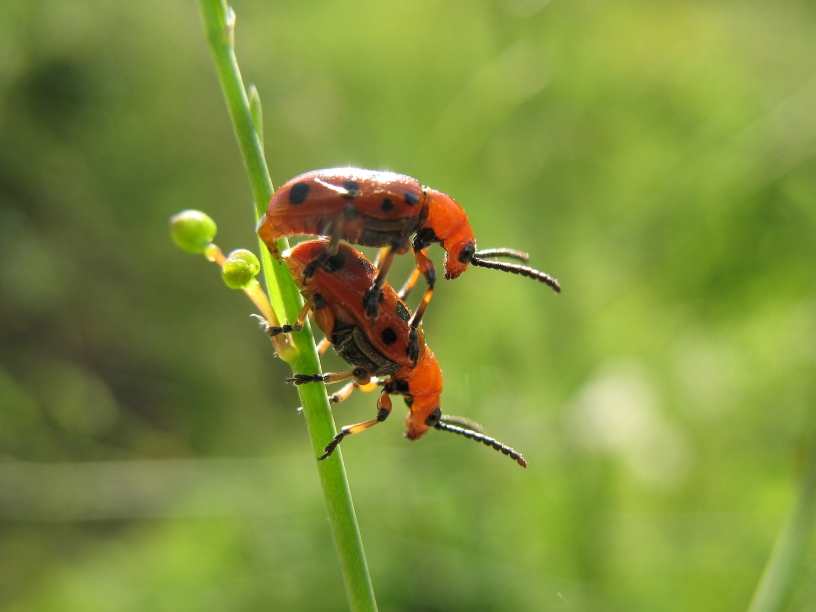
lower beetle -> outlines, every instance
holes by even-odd
[[[297,374],[286,381],[299,385],[316,382],[331,383],[354,379],[329,398],[333,404],[346,400],[356,387],[368,392],[382,386],[378,401],[376,418],[344,427],[325,448],[320,460],[328,458],[345,437],[365,430],[385,420],[392,411],[391,394],[402,395],[409,409],[405,437],[415,441],[432,428],[459,434],[491,446],[526,467],[526,460],[517,451],[481,433],[479,426],[466,419],[442,414],[440,398],[443,386],[442,371],[435,356],[425,343],[424,333],[418,323],[422,315],[420,308],[413,315],[389,284],[383,285],[379,317],[371,324],[362,307],[360,298],[369,288],[378,271],[367,258],[353,248],[340,244],[334,256],[324,257],[330,241],[316,240],[297,244],[283,257],[296,279],[302,279],[305,268],[317,259],[323,263],[314,271],[312,281],[306,284],[299,280],[300,289],[306,301],[295,323],[291,325],[271,326],[262,319],[262,325],[269,336],[300,331],[309,313],[313,310],[315,323],[327,335],[320,348],[322,353],[331,344],[340,356],[355,368],[346,372],[322,374]]]

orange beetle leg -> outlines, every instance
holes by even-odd
[[[380,396],[377,403],[378,410],[376,418],[368,421],[348,426],[344,426],[338,434],[334,438],[324,449],[324,454],[318,458],[323,461],[333,453],[335,449],[346,436],[359,433],[385,420],[390,415],[392,408],[392,404],[390,398],[384,390]]]
[[[343,235],[344,227],[346,220],[354,218],[358,213],[350,203],[344,208],[339,217],[332,221],[326,229],[324,233],[330,237],[330,241],[324,252],[319,255],[304,268],[303,275],[303,284],[307,285],[319,268],[338,253],[340,241]]]
[[[376,389],[379,383],[379,379],[372,377],[369,383],[360,383],[356,381],[351,382],[346,385],[339,391],[330,396],[329,397],[329,403],[339,403],[348,399],[354,390],[355,389],[359,389],[364,392],[370,392]]]
[[[331,341],[327,337],[322,339],[316,348],[318,355],[322,356],[328,349],[331,345]]]
[[[432,297],[436,278],[436,274],[434,264],[427,256],[427,248],[414,252],[418,271],[423,274],[428,284],[428,288],[409,323],[410,326],[415,328],[419,325],[423,315]]]
[[[384,257],[377,276],[374,283],[366,292],[363,298],[363,306],[365,309],[365,317],[372,319],[372,326],[378,315],[381,292],[382,287],[385,283],[387,275],[393,261],[395,251],[393,247],[389,247]]]
[[[377,253],[376,259],[372,262],[375,268],[380,268],[380,262],[384,260],[388,253],[390,249],[389,247],[382,247]]]
[[[403,286],[398,293],[398,297],[404,301],[408,296],[411,292],[415,286],[420,276],[420,272],[418,268],[415,267]]]
[[[293,383],[298,386],[312,382],[322,382],[327,384],[339,382],[353,377],[358,382],[364,385],[369,383],[371,379],[370,373],[362,368],[356,368],[353,370],[345,372],[321,374],[296,374],[292,377],[285,379],[286,382]]]

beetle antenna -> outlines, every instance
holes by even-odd
[[[483,433],[483,429],[480,424],[464,417],[449,415],[442,415],[438,421],[441,422],[453,425],[479,433]]]
[[[496,440],[481,433],[441,422],[437,422],[434,427],[439,430],[455,433],[484,444],[490,446],[517,461],[517,463],[523,467],[527,468],[527,463],[523,456],[512,448],[501,443]]]
[[[476,251],[475,256],[482,258],[488,258],[505,257],[518,260],[526,263],[529,259],[529,254],[519,250],[507,248],[495,248],[493,249],[487,249]]]
[[[542,282],[550,286],[556,293],[560,293],[561,289],[560,285],[557,280],[545,273],[537,270],[528,266],[487,260],[474,256],[470,262],[474,266],[500,270],[517,274]]]

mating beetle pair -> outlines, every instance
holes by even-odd
[[[432,296],[436,275],[426,247],[439,242],[446,251],[445,277],[454,280],[471,264],[516,273],[544,283],[560,292],[558,281],[534,268],[487,259],[504,256],[526,261],[526,254],[509,249],[476,250],[475,236],[463,209],[448,195],[426,187],[406,175],[349,168],[311,171],[288,181],[273,196],[257,232],[276,260],[286,260],[307,303],[293,325],[271,326],[264,321],[264,328],[271,336],[300,331],[310,311],[314,310],[315,322],[326,335],[321,352],[333,344],[338,354],[355,367],[350,372],[321,375],[296,374],[290,381],[301,385],[311,382],[337,382],[353,378],[343,389],[330,397],[334,403],[346,399],[356,387],[368,391],[382,385],[376,419],[345,427],[326,447],[322,460],[329,456],[344,437],[362,431],[386,419],[392,408],[389,394],[402,394],[409,408],[406,437],[416,440],[431,427],[463,435],[494,447],[526,467],[525,459],[516,451],[481,433],[479,426],[463,418],[441,415],[442,372],[436,359],[426,344],[419,323]],[[399,295],[385,281],[394,255],[407,252],[412,245],[417,266]],[[328,236],[330,240],[307,241],[296,246],[285,257],[277,248],[274,240],[295,235]],[[429,285],[416,311],[412,316],[403,301],[422,274]],[[340,243],[341,239],[364,246],[381,247],[379,271],[360,252]]]
[[[329,398],[332,403],[338,403],[348,398],[356,387],[368,392],[382,386],[375,419],[344,427],[326,447],[320,459],[326,459],[346,436],[363,431],[385,420],[392,411],[391,394],[402,394],[410,410],[406,422],[406,437],[415,440],[425,434],[430,427],[459,434],[491,446],[526,466],[524,458],[513,449],[481,433],[480,427],[466,419],[442,414],[440,400],[443,384],[442,371],[435,356],[427,345],[416,314],[412,315],[402,300],[388,283],[383,286],[379,317],[370,324],[359,306],[359,299],[375,279],[376,269],[370,261],[351,247],[340,244],[335,256],[325,257],[330,242],[323,240],[314,240],[298,244],[286,255],[285,260],[299,285],[306,302],[294,325],[271,326],[264,321],[263,327],[270,336],[300,331],[309,312],[313,311],[316,324],[327,336],[319,348],[322,354],[331,344],[340,356],[354,367],[351,371],[321,375],[297,374],[288,381],[298,385],[313,382],[331,383],[354,379]],[[303,284],[303,272],[317,258],[324,262],[315,272],[309,284]]]
[[[421,185],[416,179],[400,174],[351,168],[336,168],[307,172],[288,181],[273,195],[266,213],[259,223],[257,232],[272,254],[280,261],[280,254],[274,242],[280,238],[302,235],[328,236],[332,239],[324,254],[306,267],[303,279],[307,283],[324,260],[336,254],[340,239],[363,246],[384,248],[375,282],[364,294],[363,305],[367,317],[376,319],[380,289],[384,284],[395,254],[405,254],[412,245],[416,264],[416,271],[409,280],[410,289],[420,273],[424,276],[429,286],[419,308],[422,312],[431,298],[436,278],[434,265],[427,256],[427,246],[439,242],[446,251],[445,278],[457,279],[470,265],[501,270],[526,276],[545,283],[560,293],[559,283],[547,274],[523,265],[492,261],[496,257],[508,257],[527,261],[527,255],[511,249],[493,249],[477,252],[475,237],[464,210],[451,196]]]

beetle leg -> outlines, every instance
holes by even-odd
[[[355,381],[362,385],[368,384],[371,380],[371,376],[369,372],[362,368],[355,368],[354,370],[336,373],[318,374],[295,374],[291,377],[284,380],[287,382],[293,383],[298,386],[312,382],[322,382],[328,384],[342,381],[353,377]]]
[[[377,276],[374,283],[366,292],[363,298],[363,303],[366,313],[366,318],[372,319],[372,326],[378,315],[379,303],[382,298],[382,288],[386,281],[387,274],[390,269],[396,250],[402,248],[406,243],[406,239],[401,237],[393,240],[391,245],[386,250]]]
[[[332,345],[328,337],[324,337],[316,347],[318,355],[322,356],[328,349]]]
[[[432,297],[436,277],[435,268],[432,261],[427,256],[427,249],[423,249],[415,252],[415,256],[417,264],[411,275],[403,287],[398,294],[401,299],[405,300],[415,286],[421,273],[428,283],[428,287],[420,303],[409,324],[415,328],[419,325],[426,308]]]
[[[382,247],[377,253],[376,259],[372,262],[375,268],[380,268],[380,263],[386,256],[389,250],[389,247]]]
[[[376,389],[380,380],[374,377],[372,377],[369,383],[361,383],[354,381],[347,384],[339,391],[329,396],[329,403],[339,403],[346,400],[352,393],[355,389],[359,389],[364,392],[369,392]]]
[[[375,390],[378,386],[382,386],[385,384],[385,380],[377,377],[371,377],[369,383],[354,381],[346,384],[340,391],[336,392],[328,397],[329,404],[338,403],[346,400],[356,388],[364,392],[370,392]],[[302,414],[303,410],[301,406],[297,410],[298,414]]]
[[[363,298],[363,305],[365,309],[365,316],[375,321],[378,315],[381,292],[382,287],[386,281],[386,277],[394,258],[395,252],[394,247],[388,247],[377,276],[374,283],[366,292]]]
[[[290,354],[293,348],[287,339],[278,337],[281,332],[282,334],[283,327],[278,325],[277,319],[273,319],[271,323],[265,318],[259,315],[251,314],[250,316],[256,319],[264,333],[270,336],[271,341],[278,355],[285,359]]]
[[[331,395],[330,395],[328,399],[329,403],[339,403],[345,401],[352,393],[356,387],[356,382],[351,382],[346,384],[343,388]]]
[[[419,326],[422,317],[433,295],[433,289],[429,287],[426,291],[421,302],[409,322],[409,327],[415,328]]]
[[[326,259],[336,256],[339,250],[339,244],[343,234],[344,225],[347,220],[352,220],[360,216],[357,210],[349,203],[343,210],[340,216],[332,224],[331,231],[329,234],[330,240],[325,252]]]
[[[324,454],[317,459],[322,460],[327,458],[333,453],[335,449],[346,436],[359,433],[385,420],[390,415],[392,408],[391,400],[389,396],[386,392],[382,392],[377,403],[377,415],[375,419],[348,426],[344,426],[338,434],[334,438],[324,449]]]
[[[307,299],[299,313],[295,322],[291,327],[293,332],[300,332],[304,325],[309,313],[315,306],[315,301],[314,297]]]
[[[404,301],[408,296],[415,286],[420,276],[419,269],[415,267],[403,286],[398,293],[398,297]]]
[[[426,309],[433,295],[436,276],[435,268],[432,261],[427,256],[427,249],[414,252],[417,264],[417,270],[423,274],[428,284],[428,288],[425,293],[420,303],[408,324],[414,328],[418,327]]]
[[[339,391],[327,397],[330,404],[335,403],[339,403],[346,400],[351,394],[356,386],[356,382],[349,382]],[[303,411],[302,406],[297,408],[297,413],[302,415]]]
[[[427,256],[427,248],[414,251],[416,266],[407,281],[398,294],[401,299],[405,300],[413,289],[418,281],[420,274],[424,275],[429,286],[433,290],[436,278],[436,274],[434,264]]]
[[[270,325],[268,321],[259,316],[253,314],[259,321],[261,327],[271,338],[281,334],[290,333],[297,333],[301,331],[305,323],[305,321],[310,311],[314,306],[314,298],[309,298],[305,303],[298,316],[294,324],[274,325]]]
[[[342,240],[345,221],[357,218],[359,214],[353,206],[349,204],[344,208],[339,217],[330,223],[325,229],[325,233],[330,239],[325,251],[316,257],[305,266],[303,273],[303,282],[305,286],[316,273],[319,268],[338,253],[340,240]]]

